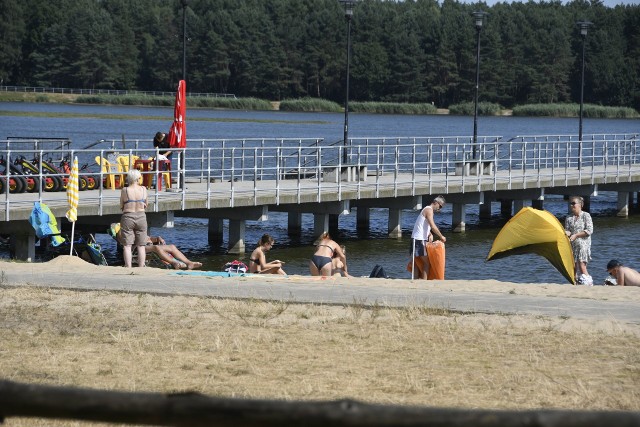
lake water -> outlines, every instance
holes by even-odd
[[[173,115],[173,108],[95,106],[54,104],[0,103],[0,137],[51,137],[70,138],[76,150],[100,140],[141,139],[150,143],[157,130],[168,131]],[[446,279],[493,279],[517,282],[566,283],[562,276],[544,259],[533,255],[516,256],[489,262],[484,261],[494,239],[506,219],[500,218],[498,204],[494,204],[492,220],[480,222],[477,207],[467,207],[466,233],[452,233],[450,205],[436,216],[436,222],[447,237]],[[187,139],[249,138],[323,138],[327,141],[342,140],[344,115],[337,113],[304,113],[213,110],[187,110]],[[357,276],[368,275],[376,264],[381,264],[390,277],[409,278],[405,268],[409,258],[409,235],[418,211],[404,211],[402,222],[404,236],[400,239],[388,239],[387,234],[387,210],[374,208],[371,213],[371,229],[365,234],[356,232],[355,213],[339,217],[339,234],[332,236],[335,240],[347,246],[347,256],[350,273]],[[592,201],[591,208],[595,230],[592,241],[592,260],[588,270],[598,283],[606,277],[605,264],[614,257],[640,270],[640,252],[637,248],[637,238],[640,234],[640,216],[636,211],[628,218],[615,218],[616,193],[601,192]],[[473,129],[473,118],[452,116],[413,116],[349,114],[349,137],[386,137],[469,136]],[[276,244],[267,258],[286,260],[286,271],[291,274],[308,274],[308,261],[313,251],[313,218],[311,214],[303,215],[302,236],[294,237],[287,235],[287,214],[271,212],[267,222],[248,222],[246,229],[247,254],[238,258],[246,262],[249,254],[262,234],[267,232],[274,236]],[[207,270],[220,270],[222,265],[237,257],[225,254],[226,240],[219,246],[212,247],[207,240],[207,222],[199,219],[176,218],[176,227],[172,229],[153,229],[151,234],[161,234],[165,239],[179,246],[192,259],[203,262]],[[576,135],[578,126],[578,119],[552,118],[480,117],[478,121],[478,135],[512,137],[519,135]],[[640,120],[585,119],[583,123],[584,134],[620,133],[640,133]],[[44,118],[13,115],[24,111],[29,112],[103,114],[134,118]],[[560,196],[546,196],[545,208],[562,220],[567,213],[567,204]],[[97,238],[108,256],[115,256],[115,243],[105,234]],[[7,248],[0,248],[0,256],[7,256]]]

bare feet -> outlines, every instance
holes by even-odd
[[[177,261],[172,262],[171,264],[173,268],[177,270],[187,268],[187,265],[181,262],[176,260]]]
[[[192,262],[186,265],[189,270],[198,269],[202,267],[202,263],[198,262]]]

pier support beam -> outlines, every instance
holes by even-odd
[[[148,227],[173,228],[175,219],[174,216],[174,211],[165,211],[163,212],[157,212],[147,213],[147,219]],[[61,224],[61,222],[58,223]]]
[[[504,199],[500,201],[500,212],[502,217],[504,218],[508,218],[512,216],[512,200],[504,200]]]
[[[401,238],[402,236],[401,219],[402,221],[402,210],[398,209],[394,209],[390,208],[388,212],[388,234],[390,238]]]
[[[297,236],[301,235],[302,221],[302,213],[298,212],[288,212],[288,234],[293,236]]]
[[[618,192],[617,201],[617,217],[628,217],[629,213],[629,192]]]
[[[10,235],[10,257],[21,261],[32,262],[35,260],[35,231],[28,220],[15,220],[17,221],[4,222],[0,222],[0,231],[1,233]]]
[[[452,232],[464,232],[466,228],[466,204],[460,203],[452,203]]]
[[[329,214],[314,214],[314,237],[319,237],[323,233],[329,231]]]
[[[472,192],[474,193],[454,194],[446,195],[447,204],[451,203],[452,209],[452,232],[464,232],[466,229],[466,204],[475,204],[482,206],[485,202],[485,196],[484,192]]]
[[[522,208],[526,206],[525,200],[519,199],[517,199],[513,201],[513,215],[516,215]]]
[[[370,209],[364,206],[360,206],[356,208],[357,218],[356,223],[356,227],[358,231],[365,231],[369,230],[370,224]]]
[[[484,204],[479,205],[479,216],[480,220],[490,220],[492,211],[491,210],[491,201],[489,200],[485,200]]]
[[[208,218],[208,243],[212,245],[220,244],[224,238],[224,223],[223,219],[219,218]]]
[[[245,251],[245,242],[246,220],[241,220],[229,219],[229,247],[228,252],[231,254],[243,254]]]
[[[532,200],[531,204],[533,208],[541,210],[545,209],[544,208],[544,200]]]
[[[35,233],[21,233],[19,232],[10,234],[11,241],[10,246],[11,257],[17,260],[29,262],[34,262],[35,258]]]
[[[339,227],[339,215],[335,214],[330,214],[329,217],[329,230],[330,234],[334,235],[338,233]]]

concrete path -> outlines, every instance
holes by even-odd
[[[207,276],[197,272],[192,275],[181,275],[172,271],[158,271],[152,275],[131,273],[135,270],[112,268],[99,275],[100,268],[94,269],[95,273],[74,274],[70,272],[52,274],[33,268],[31,272],[3,270],[0,285],[25,285],[88,290],[108,290],[150,293],[162,295],[186,295],[228,298],[250,298],[287,301],[296,303],[381,305],[397,307],[408,306],[440,308],[462,312],[516,314],[523,314],[582,319],[611,321],[640,326],[640,303],[632,299],[628,301],[620,300],[620,292],[616,301],[575,297],[519,294],[518,286],[538,286],[534,285],[508,284],[498,292],[478,291],[478,282],[460,282],[460,291],[454,286],[425,285],[422,281],[375,279],[331,279],[325,280],[303,276],[278,277],[274,276],[228,277]],[[638,289],[603,288],[612,291],[635,291]],[[551,289],[568,285],[546,285]],[[475,287],[464,286],[475,283]]]

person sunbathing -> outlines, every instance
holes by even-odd
[[[148,236],[147,238],[146,253],[156,253],[160,259],[172,265],[173,269],[186,269],[190,270],[202,268],[202,263],[189,260],[174,244],[167,244],[161,236]]]
[[[624,266],[620,261],[614,259],[610,261],[607,265],[607,272],[616,279],[616,285],[621,286],[640,286],[640,272],[637,271],[629,267]]]

